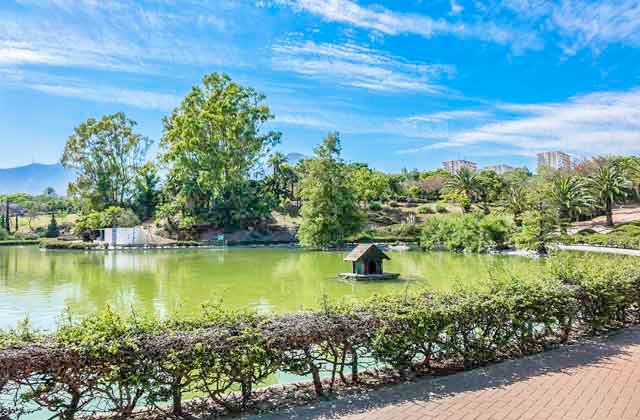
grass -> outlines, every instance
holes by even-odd
[[[29,217],[18,217],[18,222],[19,226],[18,233],[31,233],[37,229],[40,228],[46,229],[49,224],[51,220],[51,215],[47,214],[42,214],[31,218],[30,228],[29,225]],[[66,215],[56,215],[56,220],[59,225],[65,223],[74,223],[77,219],[77,214],[68,214]],[[12,225],[15,221],[15,218],[12,218]]]

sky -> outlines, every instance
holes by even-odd
[[[424,170],[440,167],[443,160],[465,158],[483,165],[503,164],[535,166],[536,152],[562,149],[578,159],[607,154],[640,154],[640,1],[622,0],[375,0],[1,0],[0,9],[0,167],[57,162],[74,127],[87,119],[121,111],[138,123],[138,131],[158,142],[162,135],[162,121],[206,72],[223,72],[265,94],[275,118],[268,126],[283,132],[278,151],[309,154],[328,132],[340,132],[344,158],[387,171],[398,171],[404,167]]]

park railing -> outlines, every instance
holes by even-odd
[[[464,369],[540,351],[579,335],[590,334],[634,320],[639,301],[640,271],[635,260],[622,258],[611,260],[583,258],[563,259],[550,262],[549,275],[537,281],[513,279],[488,283],[482,287],[443,294],[416,293],[375,297],[363,303],[324,303],[320,311],[268,316],[226,309],[221,305],[204,306],[198,317],[160,320],[132,314],[124,316],[109,310],[77,321],[65,321],[55,333],[41,334],[22,327],[3,334],[0,343],[0,418],[19,418],[37,410],[47,411],[59,418],[71,419],[94,415],[128,418],[135,412],[153,413],[155,417],[173,418],[202,413],[214,406],[235,412],[254,407],[256,390],[280,371],[308,377],[317,395],[330,394],[339,383],[358,383],[364,369],[384,366],[396,369],[401,373],[417,369],[424,371],[446,367]]]

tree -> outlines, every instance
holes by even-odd
[[[138,170],[142,165],[150,143],[149,139],[133,132],[136,122],[127,118],[122,112],[105,116],[98,120],[90,118],[75,128],[73,133],[67,141],[61,161],[64,167],[74,169],[77,174],[77,180],[69,186],[70,192],[76,195],[92,209],[102,209],[111,205],[123,206],[127,205],[132,193],[132,186]]]
[[[479,187],[478,179],[476,174],[467,168],[462,168],[461,170],[451,176],[447,181],[446,186],[449,193],[453,192],[466,198],[462,204],[463,212],[468,212],[471,208],[471,203],[475,202],[477,191]]]
[[[143,220],[147,220],[152,217],[159,202],[160,196],[160,192],[158,188],[160,181],[157,168],[153,163],[149,162],[138,169],[136,178],[134,180],[134,188],[135,194],[133,200],[133,206],[139,218]]]
[[[514,239],[516,247],[535,251],[542,255],[548,252],[547,247],[554,233],[557,223],[555,215],[552,211],[541,206],[535,209],[527,211],[523,214],[523,220],[521,230],[514,235]]]
[[[477,196],[477,200],[482,204],[482,208],[485,214],[490,214],[490,204],[498,201],[503,192],[506,187],[505,181],[493,170],[484,170],[475,175],[476,181],[475,192]]]
[[[220,223],[226,227],[238,219],[242,208],[237,207],[240,201],[234,199],[234,193],[249,194],[251,190],[249,180],[251,171],[272,146],[279,142],[281,135],[274,131],[263,132],[262,126],[274,117],[264,102],[265,96],[250,88],[237,84],[226,75],[213,73],[203,77],[201,85],[195,86],[168,118],[164,118],[164,130],[161,142],[162,151],[161,161],[169,166],[168,181],[166,185],[167,195],[177,202],[183,217],[189,216]],[[242,218],[255,216],[242,214]]]
[[[568,224],[586,210],[590,209],[593,202],[587,190],[583,178],[571,175],[559,175],[552,180],[549,191],[551,200],[558,212],[558,218],[562,232],[566,233]]]
[[[627,191],[629,187],[629,183],[616,166],[611,165],[598,168],[595,172],[589,179],[589,186],[595,199],[605,212],[606,216],[606,222],[607,226],[613,226],[613,208],[614,204],[627,195]]]
[[[384,173],[370,169],[367,167],[361,167],[356,169],[349,171],[349,180],[355,191],[358,202],[365,207],[370,203],[376,201],[382,201],[388,199],[392,193],[388,178]]]
[[[363,214],[358,206],[356,193],[347,179],[345,166],[340,158],[341,148],[339,134],[329,134],[315,151],[315,158],[308,162],[308,172],[302,183],[301,195],[303,199],[302,214],[302,222],[298,234],[301,243],[305,246],[317,248],[325,248],[339,243],[346,237],[359,231],[363,220]]]
[[[513,215],[515,225],[519,227],[522,225],[522,216],[530,207],[530,200],[525,187],[521,184],[512,184],[503,192],[503,205],[506,210]]]

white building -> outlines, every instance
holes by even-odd
[[[559,151],[554,151],[550,152],[537,153],[538,163],[538,171],[544,167],[550,168],[556,170],[567,169],[571,169],[571,159],[569,155],[563,152]]]
[[[517,169],[518,168],[510,165],[502,164],[498,164],[496,165],[491,165],[484,168],[484,170],[491,170],[495,172],[500,175],[502,175],[513,171]]]
[[[459,172],[464,168],[468,169],[472,172],[477,171],[477,164],[474,162],[466,160],[452,160],[443,162],[443,168],[451,174],[455,174]]]
[[[108,244],[110,247],[115,246],[142,246],[151,243],[152,241],[151,233],[141,226],[129,227],[105,228],[100,230],[100,240]]]

